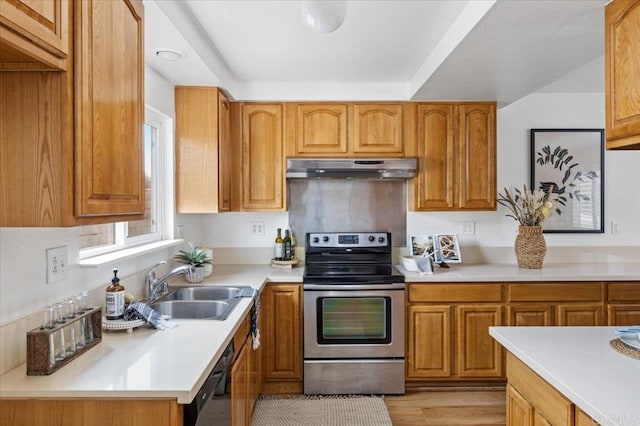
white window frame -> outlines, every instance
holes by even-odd
[[[174,191],[173,166],[173,119],[147,104],[145,108],[145,125],[149,124],[157,130],[152,143],[152,178],[157,185],[153,185],[152,201],[156,215],[156,232],[129,238],[127,236],[127,222],[121,222],[113,223],[114,228],[114,244],[94,248],[80,249],[79,259],[85,259],[134,247],[155,243],[160,241],[173,239],[173,215],[174,201],[171,195]]]

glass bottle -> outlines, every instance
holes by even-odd
[[[74,322],[73,325],[77,349],[84,348],[86,344],[85,339],[85,327],[84,322],[86,322],[86,316],[83,316]],[[74,315],[77,317],[81,316],[83,311],[82,306],[82,298],[79,294],[73,297]]]
[[[284,260],[291,260],[291,240],[289,230],[285,230],[285,236],[283,240],[284,250]]]
[[[91,343],[93,340],[93,324],[91,316],[86,316],[83,323],[84,327],[84,333],[85,345]],[[88,300],[88,292],[84,290],[81,294],[81,302],[82,308],[84,312],[91,310]]]
[[[75,318],[74,309],[74,300],[71,298],[64,301],[64,310],[65,320],[71,324],[66,327],[65,334],[65,352],[67,356],[68,356],[76,352],[77,349],[76,344],[76,338],[74,326],[69,321]]]
[[[63,304],[61,303],[57,303],[53,305],[54,311],[54,325],[60,328],[53,333],[52,333],[54,344],[53,344],[55,355],[55,361],[59,361],[63,360],[66,356],[65,346],[64,327],[60,327],[65,323],[64,319]]]
[[[112,279],[112,283],[106,288],[106,318],[109,320],[115,320],[122,319],[124,315],[125,299],[125,288],[120,284],[120,280],[117,276],[118,270],[113,268],[114,277]]]
[[[275,240],[275,251],[274,256],[275,260],[283,260],[284,256],[284,242],[281,235],[281,228],[277,228],[277,236]]]
[[[48,305],[43,308],[43,324],[42,329],[54,329],[54,310],[52,305]],[[49,366],[52,367],[55,365],[55,348],[54,333],[49,334]]]
[[[296,246],[297,242],[296,240],[294,231],[292,227],[290,226],[291,246],[291,259],[295,259],[296,257]]]

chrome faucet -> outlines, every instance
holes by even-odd
[[[152,267],[149,270],[146,275],[146,286],[148,290],[149,299],[153,300],[168,292],[168,281],[177,276],[183,274],[190,274],[195,272],[193,265],[185,265],[175,268],[160,278],[156,278],[156,268],[161,265],[166,263],[166,261],[162,261],[157,263]],[[159,293],[160,288],[161,292]]]

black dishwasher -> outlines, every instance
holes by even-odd
[[[191,403],[184,406],[183,415],[183,424],[186,426],[192,426],[215,425],[226,426],[231,424],[231,402],[229,385],[227,382],[227,376],[230,371],[234,352],[233,341],[227,347],[219,361],[218,361]]]

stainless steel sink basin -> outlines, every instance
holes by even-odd
[[[239,294],[243,287],[225,286],[219,286],[211,287],[190,287],[178,288],[161,298],[161,300],[226,300],[235,298]]]
[[[160,300],[153,303],[150,306],[162,315],[167,315],[175,319],[196,319],[219,320],[225,320],[230,314],[239,302],[240,298],[224,300],[212,301],[214,300]]]

